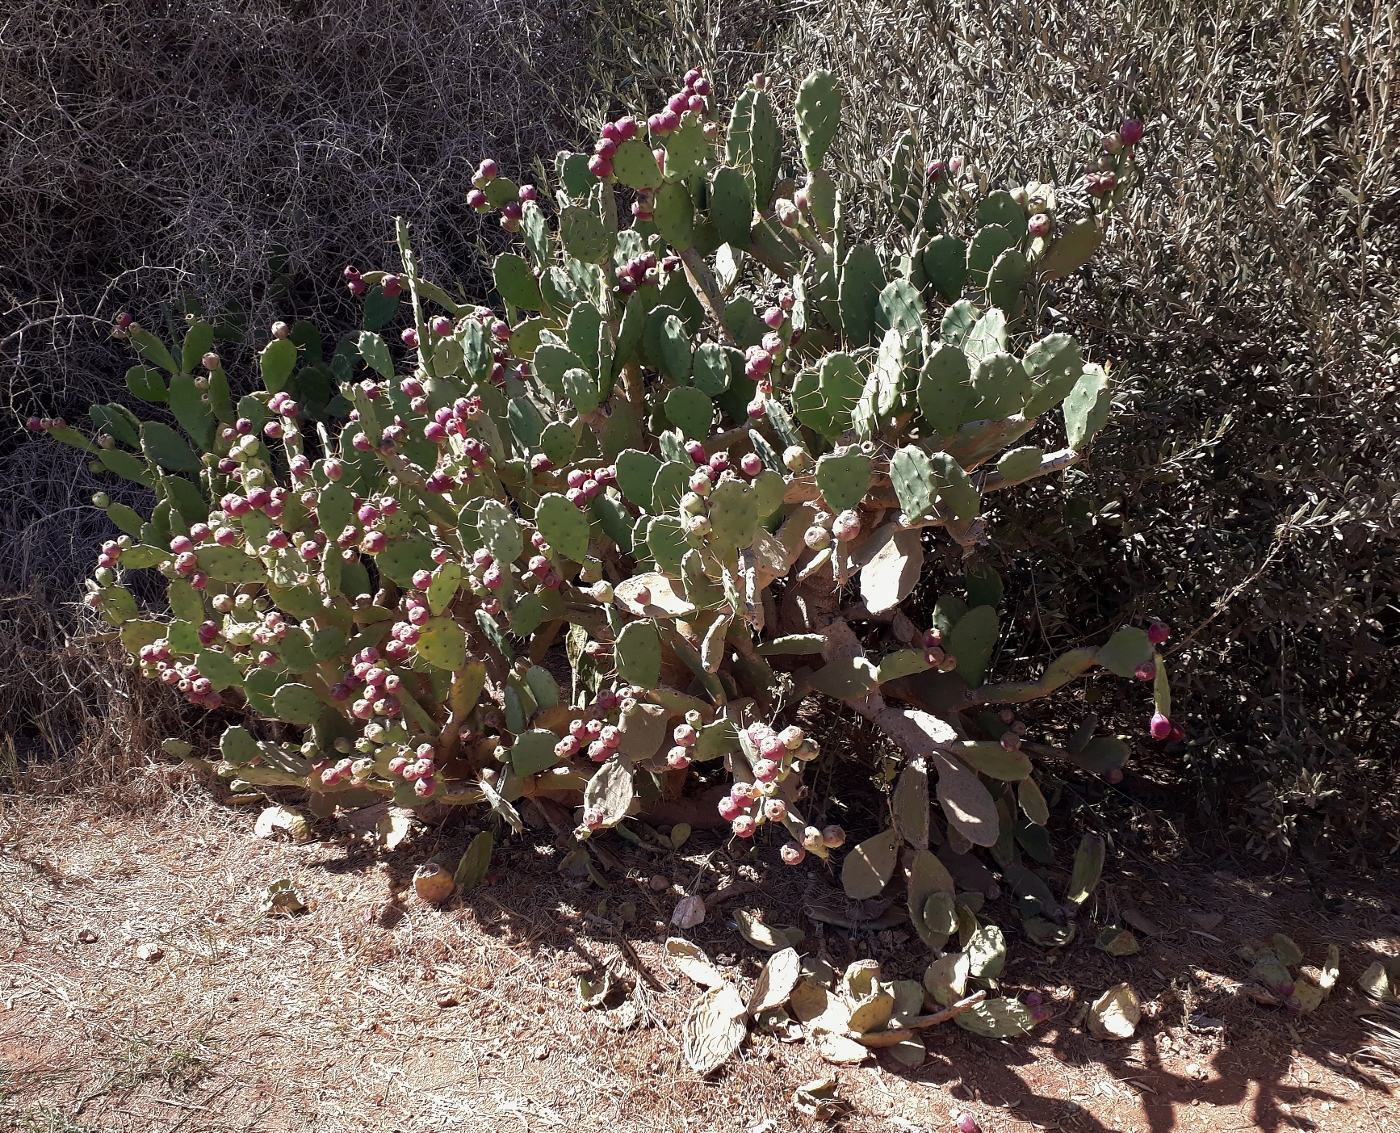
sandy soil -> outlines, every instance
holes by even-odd
[[[562,872],[551,832],[536,830],[500,845],[485,884],[439,909],[402,892],[415,864],[437,853],[458,856],[474,831],[461,824],[427,829],[389,854],[344,841],[328,823],[304,846],[254,838],[255,809],[224,808],[176,777],[161,814],[114,813],[97,797],[55,803],[0,798],[0,1128],[18,1133],[233,1133],[430,1133],[487,1130],[658,1131],[950,1130],[960,1110],[994,1131],[1394,1130],[1400,1127],[1400,1051],[1378,1047],[1354,979],[1373,958],[1400,950],[1400,900],[1394,890],[1353,891],[1325,905],[1306,883],[1193,863],[1117,862],[1089,915],[1116,908],[1153,930],[1137,956],[1117,959],[1095,949],[1086,934],[1061,953],[1045,953],[1014,937],[1007,972],[1013,991],[1040,990],[1055,1014],[1026,1040],[992,1043],[948,1025],[929,1035],[930,1060],[915,1072],[879,1065],[829,1067],[808,1046],[754,1034],[737,1060],[702,1080],[682,1060],[678,1028],[698,990],[670,965],[661,946],[674,903],[693,886],[706,893],[722,880],[720,845],[697,835],[679,854],[644,854],[617,839],[608,887]],[[743,863],[735,875],[755,888],[688,933],[744,988],[764,958],[738,936],[730,916],[746,902],[809,932],[803,947],[837,964],[876,954],[891,972],[918,976],[927,953],[900,930],[855,935],[803,918],[819,874]],[[1312,957],[1334,941],[1343,947],[1342,987],[1316,1015],[1294,1018],[1242,996],[1239,941],[1287,930]],[[1088,1037],[1076,1017],[1102,989],[1126,979],[1142,994],[1146,1016],[1135,1040],[1109,1044]],[[612,1013],[579,1007],[577,979],[607,966],[630,992],[632,1027]],[[795,1086],[823,1074],[836,1076],[847,1112],[831,1121],[801,1116],[790,1102]],[[309,910],[299,917],[267,916],[259,910],[265,889],[288,877]]]

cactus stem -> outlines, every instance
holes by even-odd
[[[726,345],[738,346],[723,320],[724,308],[723,297],[713,274],[692,246],[678,253],[692,288],[702,300],[708,314],[716,326],[718,335]]]

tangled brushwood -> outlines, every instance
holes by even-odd
[[[94,440],[53,419],[30,423],[155,494],[149,517],[100,495],[95,501],[124,534],[104,544],[86,601],[112,624],[141,671],[207,708],[245,706],[250,719],[223,734],[218,770],[244,785],[305,788],[352,807],[386,796],[401,804],[482,804],[518,828],[517,801],[532,795],[575,806],[581,840],[658,806],[692,800],[744,840],[778,828],[783,862],[832,857],[846,834],[807,823],[802,770],[820,751],[794,718],[806,696],[827,696],[873,723],[904,756],[889,827],[845,854],[840,875],[852,901],[879,895],[904,865],[912,924],[931,949],[975,932],[980,893],[958,893],[959,862],[985,847],[1019,894],[1028,934],[1045,943],[1067,940],[1076,894],[1060,903],[1021,860],[1046,861],[1048,805],[1034,778],[1036,760],[1066,760],[1116,780],[1130,746],[1089,726],[1059,748],[1031,737],[1010,706],[1053,694],[1098,666],[1152,688],[1151,738],[1173,737],[1161,624],[1120,628],[1099,647],[1072,650],[1025,683],[989,683],[1002,583],[978,553],[989,538],[986,498],[1075,465],[1110,414],[1111,379],[1064,333],[1031,340],[1028,298],[1089,260],[1115,207],[1138,182],[1135,120],[1108,134],[1085,177],[982,193],[960,158],[921,154],[912,136],[901,137],[882,172],[887,219],[880,243],[852,243],[842,230],[842,178],[823,164],[842,115],[834,76],[814,72],[795,97],[796,148],[789,150],[762,75],[741,91],[727,123],[714,116],[709,78],[696,69],[656,115],[604,124],[593,154],[559,153],[554,186],[518,185],[483,160],[468,201],[521,241],[493,263],[501,311],[464,304],[418,274],[407,224],[398,225],[399,268],[345,272],[345,286],[364,301],[363,331],[328,349],[312,325],[277,323],[260,357],[263,390],[234,401],[210,325],[195,319],[175,352],[126,315],[116,327],[142,358],[126,375],[132,394],[167,409],[180,428],[108,404],[93,407]],[[920,625],[901,608],[936,569],[931,554],[945,534],[963,565]],[[166,578],[169,615],[143,610],[124,575],[154,568]],[[979,1008],[990,1030],[1018,1030],[1028,1017],[992,1002]],[[1103,849],[1084,846],[1072,890],[1093,886]],[[402,320],[398,364],[385,332]]]

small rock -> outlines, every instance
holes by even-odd
[[[98,935],[96,931],[88,927],[82,927],[76,931],[74,938],[76,942],[87,944],[95,943],[98,939]]]
[[[658,893],[663,892],[670,888],[671,882],[667,877],[658,874],[651,877],[649,883],[650,887],[653,891]]]
[[[163,949],[159,944],[153,943],[146,943],[139,946],[136,951],[137,958],[145,962],[154,962],[162,958],[163,954]]]
[[[455,994],[447,990],[440,990],[436,996],[436,1003],[439,1008],[452,1008],[460,1005],[460,1001]]]

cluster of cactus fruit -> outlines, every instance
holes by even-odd
[[[1027,683],[990,683],[1002,582],[990,565],[987,511],[995,493],[1056,474],[1078,461],[1110,413],[1111,380],[1066,333],[1034,334],[1033,298],[1093,255],[1113,207],[1137,182],[1134,121],[1108,136],[1090,183],[988,189],[960,159],[929,163],[912,133],[900,139],[881,174],[887,221],[876,241],[852,240],[841,218],[849,187],[825,163],[842,114],[835,77],[818,71],[791,92],[796,144],[785,141],[776,99],[761,76],[741,91],[726,122],[714,116],[710,80],[697,68],[658,113],[604,124],[593,153],[559,153],[548,189],[517,184],[483,160],[468,199],[519,242],[494,260],[496,310],[463,301],[419,276],[404,223],[395,271],[346,269],[345,286],[364,301],[363,329],[329,349],[311,325],[278,323],[260,357],[261,389],[235,397],[207,323],[192,318],[178,352],[127,316],[116,327],[142,358],[126,377],[132,393],[169,413],[143,422],[120,403],[94,406],[92,440],[58,420],[30,422],[155,497],[148,516],[102,494],[96,500],[123,534],[104,545],[88,596],[143,670],[206,707],[243,707],[251,720],[227,728],[218,762],[227,776],[254,786],[300,786],[353,806],[385,795],[400,803],[485,804],[515,826],[519,799],[536,795],[575,806],[581,838],[687,794],[745,838],[781,825],[783,861],[830,857],[845,834],[807,822],[802,770],[818,748],[791,720],[807,695],[826,695],[874,723],[925,786],[903,784],[886,855],[863,843],[852,896],[889,882],[900,838],[959,858],[985,846],[1005,869],[1042,848],[1046,808],[1031,757],[1118,775],[1129,744],[1086,727],[1065,746],[1033,741],[1003,707],[1047,696],[1097,667],[1154,685],[1153,737],[1172,735],[1161,628],[1122,627],[1100,647],[1071,650]],[[123,576],[152,567],[167,578],[168,613],[142,609]]]

